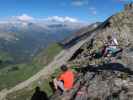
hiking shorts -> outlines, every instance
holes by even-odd
[[[60,89],[64,91],[65,90],[64,87],[64,83],[63,82],[59,80],[60,81],[56,80],[55,79],[55,83]]]

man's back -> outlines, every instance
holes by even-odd
[[[73,87],[74,77],[74,73],[70,70],[69,70],[65,72],[60,75],[59,80],[63,81],[64,83],[64,88],[67,90],[71,89]]]

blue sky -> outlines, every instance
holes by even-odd
[[[123,5],[128,2],[133,1],[131,0],[0,0],[0,19],[5,18],[13,16],[19,16],[23,14],[36,18],[45,18],[51,16],[68,16],[73,18],[77,18],[79,20],[90,22],[101,21],[105,20],[107,18],[113,14],[114,14],[117,12],[118,12],[123,9]]]

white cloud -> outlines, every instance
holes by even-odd
[[[95,7],[91,7],[88,9],[92,10],[96,10],[96,8]]]
[[[95,7],[90,7],[89,9],[91,14],[93,15],[97,15],[97,11]]]
[[[92,14],[95,15],[97,14],[97,11],[92,11]]]
[[[77,6],[81,6],[85,4],[81,1],[74,1],[73,0],[72,5]]]
[[[72,3],[73,6],[75,6],[79,7],[85,5],[89,4],[88,3],[88,1],[84,0],[73,0]]]
[[[22,14],[21,16],[17,16],[17,19],[21,21],[30,21],[34,19],[34,18],[26,14]]]
[[[119,2],[133,2],[133,0],[116,0]]]
[[[44,20],[53,21],[65,22],[69,21],[70,22],[77,22],[79,21],[75,18],[72,18],[67,16],[63,17],[57,16],[51,16],[53,17],[49,17]]]
[[[16,23],[24,25],[22,26],[27,26],[28,24],[28,22],[38,23],[42,23],[44,26],[44,24],[57,23],[84,23],[84,21],[79,20],[79,19],[67,16],[51,16],[44,18],[46,17],[42,18],[36,18],[26,15],[28,14],[23,14],[20,16],[13,16],[6,19],[5,20],[1,20],[0,23]]]

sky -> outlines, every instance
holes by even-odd
[[[133,0],[0,0],[0,20],[2,20],[2,19],[14,16],[18,16],[21,18],[33,19],[38,19],[45,18],[53,16],[67,16],[74,19],[74,18],[78,20],[92,23],[93,22],[99,21],[103,21],[107,19],[110,16],[122,10],[124,5],[125,4]]]

